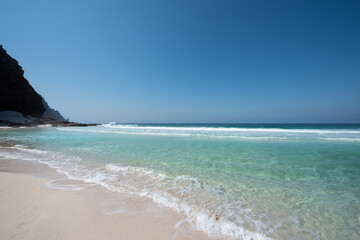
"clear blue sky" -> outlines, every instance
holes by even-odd
[[[229,1],[193,0],[165,1],[28,1],[3,0],[0,9],[0,43],[24,68],[25,76],[36,90],[45,97],[49,104],[71,120],[86,122],[106,122],[110,121],[127,122],[360,122],[360,1],[335,1],[297,0],[271,1],[267,0]]]

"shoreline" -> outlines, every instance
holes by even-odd
[[[170,210],[161,208],[148,199],[131,195],[115,193],[93,184],[88,184],[68,179],[66,176],[41,163],[32,163],[22,160],[0,158],[0,233],[3,239],[132,239],[209,239],[202,233],[189,230],[180,226],[185,217]]]
[[[59,121],[42,119],[38,121],[40,122],[20,123],[8,122],[4,122],[0,120],[0,129],[2,128],[6,129],[10,128],[14,129],[19,128],[28,128],[32,127],[35,128],[40,127],[38,128],[45,127],[80,127],[97,126],[102,124],[92,123],[79,123],[75,122]]]
[[[138,228],[166,219],[160,227],[152,227],[157,233],[168,232],[164,239],[286,239],[293,238],[310,239],[319,238],[354,239],[358,231],[357,217],[353,210],[358,199],[356,194],[359,172],[354,167],[358,161],[360,132],[358,126],[341,130],[321,126],[306,130],[299,128],[282,130],[269,128],[257,129],[230,129],[223,126],[199,126],[195,128],[166,126],[119,125],[105,124],[99,127],[79,128],[33,128],[1,131],[0,156],[0,171],[28,175],[47,179],[41,187],[56,192],[71,193],[86,199],[80,206],[90,205],[94,216],[98,219],[104,215],[113,217],[116,223],[126,226],[121,219],[136,216],[144,221]],[[84,225],[90,226],[89,217],[85,217]],[[19,203],[17,209],[24,209]],[[21,192],[16,197],[22,197]]]

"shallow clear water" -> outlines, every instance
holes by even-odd
[[[360,233],[360,125],[306,125],[302,124],[274,125],[240,124],[228,125],[154,125],[150,124],[134,125],[107,125],[82,128],[65,128],[19,129],[0,131],[0,142],[8,144],[0,148],[0,156],[43,162],[74,179],[100,184],[110,190],[134,194],[152,199],[156,203],[187,215],[187,220],[195,229],[203,231],[215,238],[263,239],[267,238],[280,239],[357,239]]]

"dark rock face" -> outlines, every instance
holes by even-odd
[[[40,118],[44,115],[45,109],[43,105],[42,98],[33,88],[29,83],[23,76],[24,72],[22,68],[15,59],[8,55],[0,44],[0,111],[10,110],[19,112],[33,117]]]

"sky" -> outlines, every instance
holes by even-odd
[[[10,55],[19,61],[30,84],[46,99],[50,106],[60,111],[63,116],[73,121],[85,122],[162,123],[261,123],[360,122],[360,1],[280,0],[247,0],[227,1],[199,0],[88,1],[30,1],[2,0],[0,10],[0,42]]]

